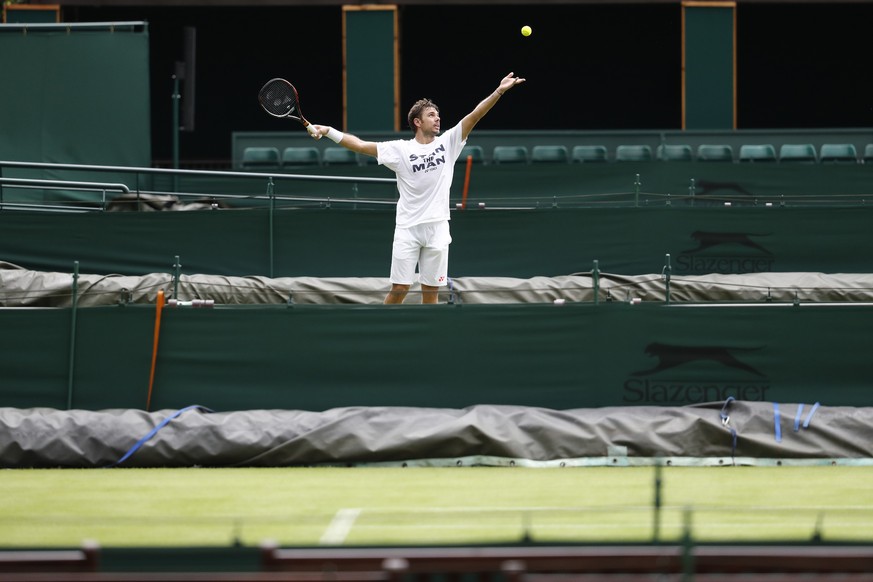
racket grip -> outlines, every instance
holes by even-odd
[[[306,127],[307,130],[311,136],[315,137],[317,136],[317,132],[312,124],[307,124]]]

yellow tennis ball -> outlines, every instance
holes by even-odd
[[[524,25],[521,29],[521,34],[526,37],[531,35],[532,34],[532,30],[530,26]]]

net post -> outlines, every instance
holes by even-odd
[[[180,277],[181,264],[180,263],[180,255],[175,255],[175,261],[173,266],[174,270],[173,277],[173,298],[178,300],[179,297],[178,292],[178,288]]]
[[[69,353],[68,383],[67,404],[68,411],[72,409],[74,381],[76,342],[77,315],[78,301],[78,289],[79,267],[79,261],[74,261],[74,269],[72,277],[71,316],[70,348]]]
[[[693,542],[691,530],[692,514],[690,507],[686,507],[683,512],[683,522],[682,541],[681,545],[682,551],[682,575],[681,580],[684,582],[693,582],[694,578],[695,566],[693,548]]]
[[[269,261],[268,270],[270,279],[274,277],[274,223],[275,201],[274,186],[273,177],[268,177],[267,194],[269,198],[269,223],[268,227],[269,247]]]
[[[595,259],[593,262],[592,274],[594,291],[594,304],[599,306],[599,277],[600,273],[599,268],[599,260]]]
[[[671,301],[670,281],[671,277],[671,271],[672,271],[670,254],[668,252],[665,257],[666,261],[665,265],[662,272],[665,280],[665,302],[669,305]]]
[[[635,175],[634,188],[635,206],[639,208],[639,199],[641,184],[640,177],[640,173]]]

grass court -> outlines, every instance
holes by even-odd
[[[575,543],[673,541],[681,539],[687,523],[694,541],[732,542],[807,541],[818,535],[825,541],[853,542],[873,540],[873,467],[820,466],[816,467],[667,467],[661,471],[660,510],[656,510],[656,469],[652,467],[535,468],[460,467],[456,468],[248,468],[6,470],[0,482],[0,547],[66,547],[92,539],[104,547],[256,546],[269,539],[285,546],[330,546],[514,543],[527,537],[536,542]]]

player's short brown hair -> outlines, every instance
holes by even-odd
[[[410,128],[415,134],[416,128],[414,125],[414,119],[419,118],[425,109],[430,107],[434,108],[438,113],[439,111],[438,106],[428,98],[423,98],[414,103],[409,112],[407,118],[408,124]]]

